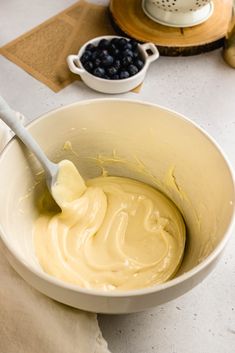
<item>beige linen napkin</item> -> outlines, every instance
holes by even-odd
[[[39,293],[26,283],[11,267],[5,258],[3,249],[0,244],[0,349],[0,353],[110,353],[107,347],[107,343],[103,338],[98,325],[96,314],[89,313],[78,310],[59,303]],[[11,137],[12,133],[0,119],[0,147],[1,149]],[[18,115],[19,120],[23,117]]]

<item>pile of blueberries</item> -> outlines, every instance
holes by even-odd
[[[133,40],[129,40],[124,38],[114,38],[110,39],[101,39],[97,45],[91,44],[91,43],[86,46],[83,54],[80,59],[83,66],[88,72],[97,77],[112,80],[125,79],[130,77],[136,74],[143,68],[144,64],[143,60],[140,53],[138,49],[138,42]]]

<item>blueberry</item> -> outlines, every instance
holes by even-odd
[[[108,50],[109,52],[114,49],[114,50],[117,49],[116,45],[113,43],[111,41],[108,47]]]
[[[140,58],[140,53],[136,50],[134,50],[133,53],[133,57],[137,59]]]
[[[122,55],[125,56],[129,56],[133,57],[133,51],[127,48],[127,50],[126,48],[123,52],[122,50]]]
[[[84,55],[91,57],[92,53],[93,52],[89,50],[85,50]]]
[[[120,51],[114,44],[110,44],[109,48],[108,49],[109,53],[113,56],[115,57],[118,56],[118,55]]]
[[[124,48],[125,46],[128,42],[128,40],[124,38],[120,38],[118,41],[117,46],[120,48]]]
[[[95,50],[93,53],[92,51],[91,60],[94,61],[99,57],[100,53],[100,51],[99,50]]]
[[[99,56],[101,59],[106,58],[109,54],[108,50],[106,49],[104,49],[99,52]]]
[[[94,66],[92,62],[90,61],[88,61],[83,64],[83,65],[85,69],[89,72],[92,72]]]
[[[115,44],[113,45],[118,46],[119,40],[119,38],[112,38],[110,42],[110,44]]]
[[[88,44],[85,48],[85,50],[92,51],[94,51],[96,48],[97,47],[93,44],[92,43]]]
[[[123,67],[126,67],[130,65],[131,63],[132,65],[132,57],[130,56],[124,56],[121,61]]]
[[[113,80],[117,80],[120,79],[119,75],[117,74],[113,75],[112,78]]]
[[[133,50],[133,48],[130,42],[128,42],[124,47],[123,49],[126,49]]]
[[[133,48],[134,50],[138,48],[138,42],[134,40],[130,40],[129,42],[132,46],[132,50]]]
[[[94,67],[97,67],[101,65],[101,61],[103,61],[99,58],[96,58],[93,63],[94,63]]]
[[[113,64],[114,60],[112,56],[108,55],[102,59],[102,66],[107,67],[111,66]]]
[[[121,61],[118,59],[117,58],[114,62],[113,66],[118,70],[120,69],[121,65]]]
[[[93,54],[89,51],[85,51],[82,56],[81,58],[81,62],[84,63],[90,59],[92,55]]]
[[[143,68],[144,64],[144,62],[142,60],[138,59],[134,61],[135,66],[140,70]]]
[[[93,72],[94,75],[101,78],[104,78],[105,74],[105,70],[103,68],[99,67],[98,67],[94,69]]]
[[[113,49],[111,53],[114,57],[118,58],[120,53],[120,51],[117,47],[116,49]]]
[[[100,40],[100,42],[98,43],[98,47],[102,49],[107,49],[109,45],[110,41],[106,39],[104,39]]]
[[[110,66],[112,67],[107,68],[106,72],[109,77],[111,77],[115,75],[116,73],[117,75],[117,70],[114,66]]]
[[[129,78],[130,75],[129,75],[128,71],[121,71],[119,75],[120,79],[124,79]]]
[[[135,65],[131,65],[128,67],[128,71],[131,76],[135,75],[136,74],[140,71],[138,69]]]

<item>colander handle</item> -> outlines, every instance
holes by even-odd
[[[158,59],[159,57],[159,52],[156,46],[152,43],[145,43],[140,45],[143,50],[145,55],[146,61],[146,62],[150,63]]]
[[[77,55],[70,55],[67,57],[67,61],[70,71],[76,74],[81,75],[85,73],[85,70],[81,68],[80,68],[74,63],[77,63],[78,57]]]

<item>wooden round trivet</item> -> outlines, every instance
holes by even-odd
[[[231,17],[232,11],[232,0],[213,0],[214,6],[214,11],[211,17],[205,22],[197,26],[184,28],[175,28],[162,25],[155,22],[146,16],[142,9],[142,0],[111,0],[110,5],[110,12],[112,21],[114,26],[119,32],[137,40],[141,42],[153,42],[158,48],[161,55],[172,56],[177,56],[181,55],[185,56],[198,54],[216,49],[223,45],[224,40]]]

